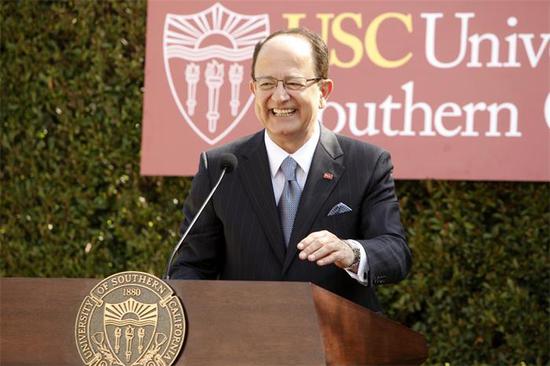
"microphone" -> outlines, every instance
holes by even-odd
[[[191,222],[175,247],[171,255],[166,269],[165,278],[166,280],[170,280],[169,271],[173,261],[176,254],[179,250],[184,240],[187,236],[209,201],[217,189],[225,175],[230,173],[236,169],[238,165],[238,160],[234,154],[229,153],[225,153],[221,155],[220,164],[220,168],[222,171],[219,178],[217,182],[210,192],[197,213]]]
[[[225,153],[221,155],[220,164],[220,168],[224,170],[225,170],[225,174],[229,174],[230,173],[237,168],[238,164],[238,161],[235,155],[230,153]],[[224,174],[223,170],[222,172],[222,176]]]

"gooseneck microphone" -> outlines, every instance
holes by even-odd
[[[164,279],[170,280],[169,271],[173,261],[176,254],[179,250],[183,242],[206,206],[220,184],[222,180],[225,175],[230,173],[236,169],[238,164],[238,161],[235,155],[230,153],[223,153],[220,159],[220,169],[222,169],[220,176],[217,182],[210,192],[197,213],[191,222],[175,247],[169,259]]]

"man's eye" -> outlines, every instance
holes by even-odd
[[[274,87],[275,83],[270,81],[264,81],[260,83],[260,87],[267,88],[269,88]]]
[[[302,83],[293,81],[289,81],[291,82],[286,82],[286,85],[290,88],[300,88],[304,86]]]

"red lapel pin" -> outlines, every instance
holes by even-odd
[[[334,176],[333,174],[329,172],[325,172],[323,175],[323,179],[330,180],[332,180]]]

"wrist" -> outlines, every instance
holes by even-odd
[[[350,244],[348,241],[344,240],[343,241],[351,250],[353,254],[353,258],[351,264],[344,268],[345,269],[350,271],[357,272],[361,257],[361,253],[360,249],[355,246]]]

